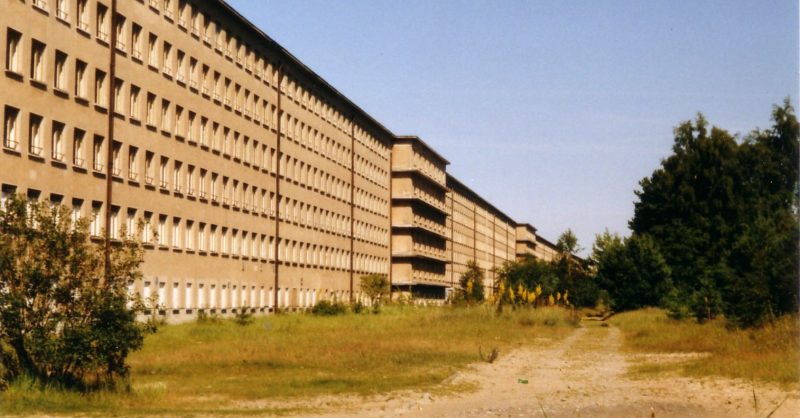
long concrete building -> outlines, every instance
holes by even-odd
[[[515,222],[445,171],[449,162],[419,138],[394,134],[221,0],[4,0],[0,21],[0,41],[4,47],[5,71],[0,83],[4,122],[0,177],[3,201],[12,193],[22,193],[32,200],[47,200],[72,207],[73,217],[89,217],[92,238],[118,240],[123,227],[132,232],[139,220],[146,226],[141,237],[147,248],[141,283],[130,283],[130,291],[158,299],[163,314],[190,315],[201,309],[228,314],[245,308],[257,312],[308,307],[322,299],[350,300],[359,297],[359,277],[369,274],[388,274],[395,289],[440,301],[453,289],[470,258],[488,271],[486,287],[491,288],[491,270],[519,254],[519,242],[531,242]]]

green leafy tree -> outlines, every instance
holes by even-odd
[[[612,307],[617,310],[626,310],[635,309],[646,306],[655,306],[659,305],[663,296],[671,287],[670,270],[653,239],[646,235],[634,236],[624,240],[617,235],[607,232],[597,236],[593,249],[592,257],[597,264],[596,278],[600,286],[608,292]]]
[[[361,290],[369,299],[374,312],[376,313],[380,311],[380,306],[383,298],[389,294],[390,284],[387,276],[380,274],[370,274],[372,275],[362,276],[361,279],[360,286]]]
[[[483,301],[485,297],[484,292],[484,272],[474,260],[467,261],[466,270],[461,276],[459,280],[460,289],[459,290],[459,294],[460,298],[468,303],[479,302]]]
[[[765,131],[754,131],[742,143],[723,130],[715,127],[710,129],[701,114],[694,122],[686,122],[676,128],[673,152],[652,175],[642,181],[630,226],[634,235],[648,235],[653,238],[670,268],[675,288],[667,292],[673,302],[682,300],[698,319],[709,319],[721,311],[732,323],[742,326],[756,325],[776,315],[798,311],[798,140],[800,129],[793,109],[788,101],[773,110],[773,127]]]
[[[143,259],[143,250],[139,242],[127,238],[112,246],[110,270],[105,275],[103,247],[90,242],[87,221],[83,219],[72,225],[69,208],[61,206],[48,207],[46,203],[28,203],[23,196],[15,196],[7,201],[5,209],[0,212],[0,342],[12,352],[19,368],[6,368],[11,374],[24,373],[43,383],[55,383],[70,387],[88,388],[112,384],[128,375],[127,355],[142,346],[146,326],[136,322],[136,316],[143,308],[142,304],[128,296],[127,285],[140,278],[139,267]]]

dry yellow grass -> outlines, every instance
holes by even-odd
[[[478,349],[499,348],[501,358],[511,347],[534,342],[541,344],[542,338],[559,339],[573,331],[569,312],[558,308],[515,311],[497,317],[490,308],[419,308],[407,307],[387,307],[381,315],[347,315],[332,317],[316,317],[308,315],[285,315],[260,318],[250,325],[240,326],[231,321],[212,323],[191,323],[163,327],[158,333],[147,338],[144,349],[130,357],[133,390],[129,393],[104,392],[82,395],[51,389],[36,389],[18,381],[0,397],[0,411],[7,413],[76,413],[128,415],[169,414],[188,415],[196,413],[230,414],[263,413],[278,414],[292,411],[268,400],[294,399],[325,394],[348,394],[365,395],[401,389],[431,389],[467,363],[479,361]]]
[[[699,376],[715,375],[777,383],[785,386],[797,384],[800,377],[800,325],[797,317],[785,316],[773,323],[757,329],[744,330],[738,329],[728,329],[722,319],[699,325],[691,320],[678,321],[668,318],[663,310],[645,309],[614,316],[610,321],[624,331],[626,338],[625,347],[633,351],[652,353],[704,353],[708,354],[677,363],[645,364],[634,370],[641,372],[679,371],[688,375]]]

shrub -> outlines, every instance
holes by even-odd
[[[354,302],[351,307],[353,313],[359,314],[363,313],[367,310],[367,306],[361,302],[359,301]]]
[[[466,270],[459,279],[460,288],[458,291],[458,298],[468,303],[476,302],[480,302],[484,300],[484,272],[475,261],[471,260],[467,262]]]
[[[321,300],[311,309],[311,313],[315,315],[326,316],[331,316],[343,314],[347,312],[347,307],[343,303],[336,301]]]
[[[378,313],[380,309],[380,305],[384,296],[389,294],[390,284],[387,276],[380,274],[370,274],[372,275],[362,276],[360,283],[361,291],[367,295],[373,308],[373,312]]]
[[[90,243],[88,231],[88,221],[83,219],[72,225],[69,208],[59,206],[49,207],[47,203],[29,203],[24,196],[12,196],[0,214],[0,340],[19,361],[19,369],[8,369],[6,349],[2,355],[6,374],[14,377],[24,373],[42,383],[53,383],[68,387],[91,388],[112,384],[128,375],[127,355],[142,346],[144,335],[149,329],[135,320],[144,307],[141,300],[129,297],[126,286],[141,277],[139,267],[143,260],[143,249],[140,242],[126,238],[110,247],[110,266],[106,269],[103,247]]]
[[[197,323],[202,324],[218,324],[222,322],[217,314],[212,314],[210,315],[201,309],[197,313]]]
[[[241,307],[236,314],[234,320],[236,324],[244,326],[251,324],[254,320],[254,319],[249,307]]]

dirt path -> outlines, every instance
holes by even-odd
[[[493,364],[476,364],[454,377],[451,383],[475,384],[478,388],[474,392],[440,397],[425,393],[397,393],[384,397],[334,402],[336,410],[319,416],[340,417],[362,416],[377,417],[479,417],[488,416],[521,417],[765,417],[782,401],[786,401],[771,417],[800,417],[800,394],[785,392],[773,387],[755,387],[759,410],[753,407],[753,388],[749,383],[723,378],[692,379],[672,376],[641,379],[632,379],[626,376],[627,365],[635,358],[621,351],[622,336],[619,329],[592,324],[580,328],[560,344],[545,349],[532,347],[505,353]],[[649,356],[648,361],[669,361],[675,358],[655,359]]]

